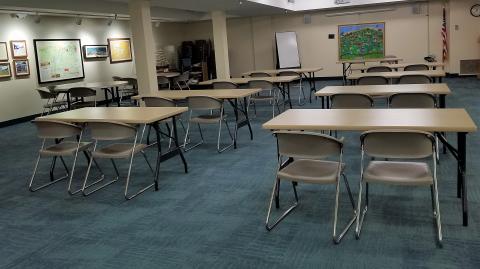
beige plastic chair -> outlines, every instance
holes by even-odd
[[[389,101],[389,107],[392,108],[435,108],[437,107],[436,103],[436,99],[434,95],[426,93],[398,93],[390,96]]]
[[[39,94],[41,99],[46,101],[47,102],[43,105],[43,109],[41,115],[42,116],[47,115],[54,111],[61,111],[67,109],[67,102],[65,101],[58,100],[59,94],[47,90],[41,89],[36,89]]]
[[[227,117],[224,112],[224,107],[223,100],[205,96],[193,96],[187,98],[188,106],[190,111],[189,114],[188,124],[183,146],[185,151],[190,150],[204,143],[204,138],[200,124],[219,124],[218,134],[217,139],[217,151],[220,153],[224,151],[234,145],[235,138],[233,137],[228,124]],[[186,147],[189,140],[189,136],[190,128],[192,123],[197,124],[201,139],[201,141],[194,145],[188,148]],[[220,143],[222,126],[222,122],[224,122],[226,126],[231,139],[232,139],[232,143],[220,149]],[[194,115],[193,113],[196,112],[200,114]],[[205,113],[208,111],[210,113]]]
[[[184,90],[185,89],[190,90],[189,84],[188,83],[190,75],[191,74],[187,71],[177,77],[173,78],[173,83],[175,84],[176,88],[180,90]]]
[[[367,73],[376,72],[392,72],[392,69],[390,67],[386,66],[372,66],[374,67],[369,67],[366,71]]]
[[[389,80],[387,78],[380,76],[366,76],[364,77],[360,77],[357,82],[357,85],[385,85],[389,84]]]
[[[159,90],[169,90],[171,89],[170,80],[169,78],[162,76],[157,76],[157,81],[159,88]]]
[[[253,72],[248,76],[253,77],[270,77],[272,76],[268,73],[262,72]]]
[[[231,82],[225,81],[220,81],[216,82],[213,82],[212,85],[213,89],[235,89],[239,88],[239,85],[236,84]]]
[[[345,167],[343,160],[343,141],[326,135],[316,133],[292,131],[279,131],[274,133],[277,137],[278,157],[278,168],[271,195],[268,210],[266,222],[266,228],[269,232],[292,211],[297,206],[299,201],[296,187],[297,183],[317,184],[326,185],[336,185],[335,206],[334,210],[333,231],[333,241],[338,244],[356,220],[355,205],[346,176],[343,172]],[[274,199],[278,210],[279,206],[279,190],[281,181],[288,181],[292,183],[293,190],[295,198],[295,203],[291,206],[272,224],[270,224],[270,217]],[[353,216],[347,225],[337,237],[337,226],[341,176],[342,176],[348,193],[353,212]]]
[[[442,236],[439,203],[438,196],[437,171],[435,156],[436,156],[436,149],[434,136],[427,132],[408,130],[376,130],[365,132],[361,135],[361,176],[357,209],[356,238],[359,239],[363,221],[368,209],[368,184],[372,183],[393,185],[408,186],[430,187],[431,191],[432,207],[437,229],[437,242],[441,246],[442,240]],[[388,161],[370,161],[366,167],[364,165],[365,159],[365,155],[376,158],[388,158]],[[362,199],[362,191],[364,182],[366,185],[365,196],[366,204],[364,208],[361,207]],[[428,163],[419,161],[432,156],[433,170],[433,174]]]
[[[298,88],[300,92],[299,91],[298,104],[300,105],[304,105],[306,101],[306,97],[303,86],[303,79],[302,74],[299,73],[294,71],[282,71],[278,73],[278,76],[298,76],[299,78],[299,83],[293,84],[292,87],[294,87]],[[301,101],[303,96],[303,104]]]
[[[141,153],[145,159],[152,173],[152,174],[156,174],[149,162],[147,157],[143,151],[147,148],[146,144],[137,143],[138,131],[136,127],[131,125],[119,122],[103,121],[105,122],[88,122],[87,125],[91,133],[91,137],[94,141],[92,156],[89,163],[82,189],[83,196],[87,196],[115,182],[119,179],[120,175],[114,160],[117,159],[129,159],[129,165],[124,194],[125,199],[129,200],[133,198],[154,186],[157,191],[158,189],[158,184],[155,175],[153,175],[154,179],[153,183],[141,189],[131,196],[128,192],[133,161],[135,155]],[[88,181],[91,165],[95,159],[110,159],[114,168],[116,175],[114,179],[89,192],[85,192]],[[98,148],[99,141],[106,142],[115,142],[100,148]],[[133,142],[116,142],[123,140],[130,140],[133,139]]]
[[[425,64],[415,64],[411,65],[407,65],[404,69],[404,71],[425,71],[429,70],[429,66]]]
[[[428,76],[424,75],[404,75],[399,78],[398,84],[427,84],[432,83],[432,79]]]
[[[83,87],[75,87],[69,89],[69,93],[72,101],[73,100],[74,100],[72,104],[71,105],[71,109],[74,109],[86,107],[96,107],[96,92],[94,89]],[[93,98],[93,101],[85,101],[85,98],[90,98],[88,97]]]
[[[276,106],[279,114],[280,110],[278,102],[278,95],[274,93],[276,89],[275,86],[271,82],[263,80],[253,80],[248,82],[248,88],[259,88],[263,90],[259,93],[250,97],[250,100],[252,104],[253,102],[254,112],[256,116],[257,114],[256,107],[256,103],[259,102],[269,102],[272,106],[272,118],[275,117],[275,108]]]
[[[69,178],[68,191],[71,194],[75,194],[81,190],[73,191],[72,192],[71,187],[78,154],[80,152],[84,152],[89,159],[89,149],[93,144],[90,142],[81,142],[83,134],[83,128],[77,125],[60,121],[46,120],[34,120],[33,123],[37,126],[38,135],[43,141],[36,160],[32,176],[29,183],[29,190],[33,192],[42,189],[60,181]],[[51,181],[38,187],[34,187],[33,185],[40,159],[46,157],[48,158],[53,157],[53,159],[50,171],[50,177]],[[53,175],[57,158],[60,159],[66,172],[65,176],[55,179]],[[63,157],[73,157],[73,163],[71,168],[71,172],[69,171]],[[69,138],[76,138],[78,135],[78,141],[66,140]],[[55,141],[55,143],[47,146],[47,141]]]
[[[356,109],[369,108],[373,107],[374,103],[374,101],[369,95],[363,94],[355,94],[351,93],[353,94],[335,94],[330,97],[331,101],[331,108],[334,109]]]

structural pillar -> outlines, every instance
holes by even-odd
[[[142,94],[146,94],[153,93],[158,91],[158,87],[156,71],[156,59],[150,9],[150,0],[129,0],[129,11],[131,18],[131,27],[133,43],[134,47],[135,63],[139,93]]]
[[[216,67],[217,79],[225,79],[230,78],[230,70],[228,52],[227,28],[226,21],[226,13],[223,11],[212,11],[211,13],[213,28],[214,46]]]

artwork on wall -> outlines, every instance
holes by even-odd
[[[10,45],[12,54],[12,58],[17,59],[21,58],[25,58],[29,55],[27,55],[27,50],[26,41],[24,40],[12,40],[14,41],[10,41]]]
[[[24,59],[20,60],[15,60],[13,61],[14,73],[16,77],[25,76],[29,76],[30,74],[29,62],[28,59]]]
[[[0,61],[8,61],[9,59],[8,54],[7,43],[5,42],[0,42]]]
[[[377,59],[385,57],[385,22],[379,22],[377,23],[354,24],[348,25],[338,25],[339,47],[339,60],[344,61],[360,59]]]
[[[86,59],[90,59],[107,58],[108,56],[108,45],[85,45],[83,46],[84,54],[84,58]]]
[[[11,77],[11,74],[10,63],[0,63],[0,78],[7,78]]]
[[[81,48],[81,44],[80,39],[35,39],[34,43],[36,63],[38,79],[39,83],[69,80],[83,78],[85,77]]]
[[[110,38],[109,37],[108,42],[110,57],[110,63],[115,63],[132,61],[132,57],[131,46],[130,38]]]

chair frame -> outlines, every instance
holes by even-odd
[[[265,80],[252,80],[248,82],[248,87],[251,88],[256,88],[253,86],[249,86],[253,83],[261,82],[265,82],[271,85],[270,94],[270,96],[266,96],[272,98],[271,102],[272,106],[272,118],[275,117],[275,105],[277,108],[277,110],[280,115],[281,112],[278,101],[279,97],[280,96],[275,93],[276,91],[280,91],[277,86],[270,82]],[[256,106],[256,101],[265,101],[260,98],[256,99],[255,95],[249,98],[249,102],[247,106],[247,110],[251,102],[253,104],[254,112],[255,117],[257,115]],[[263,90],[256,95],[257,96],[261,96],[261,92],[266,91],[268,90]],[[268,100],[268,97],[267,99],[264,100]]]
[[[282,71],[278,73],[277,76],[290,76],[295,75],[299,77],[299,81],[300,80],[298,85],[294,85],[292,86],[296,87],[300,89],[300,92],[298,98],[298,105],[301,106],[305,105],[306,103],[306,96],[304,91],[303,82],[303,74],[295,71]],[[303,104],[301,101],[302,95],[304,100]]]

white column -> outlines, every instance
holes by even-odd
[[[154,40],[153,35],[150,8],[150,0],[129,0],[129,11],[131,18],[131,27],[135,59],[135,64],[137,76],[139,91],[140,94],[146,94],[158,91],[158,87],[156,71]]]
[[[213,28],[214,46],[215,54],[216,68],[217,78],[222,79],[230,78],[230,70],[228,52],[227,28],[226,21],[226,15],[224,11],[212,11],[211,13]]]

